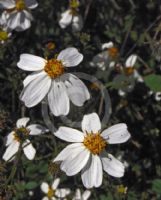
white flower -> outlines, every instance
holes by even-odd
[[[6,13],[7,12],[3,12],[0,17],[0,43],[2,44],[6,42],[10,37],[12,35],[10,31],[7,26]]]
[[[82,29],[83,25],[83,21],[82,16],[78,13],[79,11],[78,7],[79,7],[80,2],[77,0],[70,0],[69,7],[70,8],[66,10],[66,11],[61,14],[61,20],[60,18],[59,23],[60,27],[64,29],[65,28],[69,25],[71,24],[72,25],[72,29],[75,31],[80,31]]]
[[[69,176],[73,176],[81,171],[81,176],[83,184],[87,188],[98,187],[102,184],[103,174],[103,170],[112,176],[117,177],[122,177],[124,174],[124,165],[110,154],[105,153],[105,147],[111,144],[125,143],[130,137],[126,124],[123,123],[117,124],[101,132],[101,125],[99,117],[96,113],[92,113],[84,116],[82,123],[82,132],[71,128],[65,127],[60,127],[54,135],[63,140],[68,142],[72,142],[72,144],[68,145],[65,149],[61,151],[58,155],[52,162],[61,162],[60,168]]]
[[[0,3],[0,7],[1,7],[6,10],[5,11],[7,23],[7,27],[11,29],[11,30],[22,31],[28,29],[31,25],[32,16],[30,12],[28,12],[32,9],[36,8],[38,5],[37,1],[35,0],[1,0]]]
[[[157,101],[161,101],[161,92],[156,92],[155,95],[155,100]]]
[[[58,178],[54,180],[51,186],[48,185],[48,183],[44,182],[41,184],[41,190],[47,195],[41,200],[59,200],[61,198],[63,200],[65,200],[65,197],[70,194],[70,189],[65,188],[59,189],[57,189],[60,182],[60,179]]]
[[[33,160],[35,156],[36,152],[35,148],[33,146],[28,138],[29,135],[39,135],[46,131],[48,129],[46,129],[40,125],[36,124],[31,124],[33,125],[26,126],[29,121],[29,118],[25,117],[19,119],[16,124],[16,129],[9,133],[7,137],[6,146],[7,148],[3,156],[3,159],[6,161],[10,160],[11,161],[16,156],[14,156],[18,151],[21,145],[22,145],[23,150],[25,155],[29,160]]]
[[[110,42],[102,44],[102,50],[104,50],[100,53],[99,53],[95,56],[93,58],[92,62],[90,64],[91,66],[95,66],[104,71],[108,69],[108,72],[110,72],[111,68],[112,70],[115,65],[115,61],[113,61],[117,58],[118,54],[118,49],[114,46],[113,42],[110,41]]]
[[[23,83],[24,83],[24,88],[21,94],[21,99],[27,107],[32,107],[36,105],[43,100],[45,96],[47,96],[50,109],[52,113],[56,116],[63,115],[67,115],[69,111],[70,104],[69,103],[69,98],[72,102],[72,103],[78,106],[82,106],[84,102],[90,98],[88,90],[82,81],[72,74],[68,73],[64,73],[65,71],[65,67],[70,67],[77,66],[83,59],[83,55],[79,53],[76,48],[71,47],[61,51],[57,57],[49,60],[46,60],[40,57],[28,54],[21,54],[20,59],[17,65],[20,68],[27,71],[35,71],[31,75],[27,76]]]
[[[125,63],[125,67],[123,69],[123,73],[116,76],[113,81],[117,83],[119,85],[120,85],[119,95],[122,96],[123,96],[128,92],[132,91],[135,86],[136,81],[141,82],[143,82],[143,79],[138,72],[134,67],[135,64],[137,59],[137,55],[133,54],[131,55],[127,58],[127,59]]]
[[[80,189],[77,189],[75,195],[72,200],[85,200],[89,199],[90,195],[91,195],[91,191],[87,190],[83,192],[83,193],[82,195]]]
[[[72,29],[75,31],[80,31],[82,29],[83,25],[83,20],[81,15],[77,14],[73,15],[70,9],[67,10],[61,14],[61,18],[59,22],[60,27],[63,29],[67,27],[68,25],[72,24]]]

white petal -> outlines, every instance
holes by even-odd
[[[8,161],[13,155],[17,153],[20,145],[20,143],[16,141],[13,141],[7,148],[3,156],[3,159],[6,161]]]
[[[41,199],[43,200],[48,200],[50,199],[46,196]]]
[[[119,123],[119,124],[114,125],[109,128],[104,130],[101,134],[102,137],[110,144],[124,143],[125,142],[131,137],[130,134],[127,129],[127,125],[123,123]]]
[[[143,81],[144,83],[144,80],[140,74],[139,74],[137,70],[134,70],[133,77],[134,75],[134,77],[137,81],[142,83]]]
[[[30,125],[26,127],[30,130],[30,135],[39,135],[43,133],[47,130],[46,128],[38,124],[32,124],[34,125]]]
[[[21,54],[20,57],[20,59],[18,63],[17,62],[17,66],[21,69],[28,71],[39,71],[43,69],[45,65],[46,61],[46,60],[38,56],[33,55],[29,54]]]
[[[57,59],[62,61],[64,65],[64,66],[69,67],[77,66],[83,59],[83,55],[80,53],[79,53],[77,49],[73,47],[68,47],[70,48],[66,48],[66,49],[61,51],[58,56]]]
[[[82,143],[74,143],[72,144],[71,144],[64,148],[57,156],[53,161],[54,162],[61,161],[65,160],[68,156],[74,155],[73,152],[76,153],[74,152],[79,151],[79,149],[82,145]]]
[[[72,176],[80,172],[82,168],[86,165],[90,155],[90,153],[84,146],[83,144],[78,150],[77,148],[77,152],[75,151],[71,154],[74,154],[69,156],[62,162],[60,167],[62,171],[64,171],[67,175],[68,176]]]
[[[127,58],[125,65],[127,67],[133,67],[135,64],[137,59],[137,55],[132,54],[132,55]]]
[[[24,79],[23,84],[25,88],[31,81],[32,81],[36,79],[43,74],[45,74],[44,71],[38,71],[34,72],[29,75]]]
[[[90,113],[92,114],[84,115],[82,122],[82,129],[85,134],[85,132],[92,133],[90,132],[97,133],[99,130],[100,132],[101,126],[100,120],[97,114],[95,113]]]
[[[68,95],[73,104],[77,106],[82,106],[86,100],[88,100],[90,97],[89,91],[88,90],[84,83],[78,78],[72,74],[66,74],[60,78],[62,78],[62,80],[66,80],[65,83],[65,87],[66,85]]]
[[[83,27],[83,19],[81,15],[75,15],[77,16],[73,16],[72,25],[73,31],[80,31]]]
[[[68,142],[83,142],[84,137],[83,133],[75,129],[67,127],[60,127],[57,132],[53,134],[56,134],[54,135],[61,139]]]
[[[19,128],[23,126],[24,127],[26,127],[27,123],[29,122],[30,118],[26,117],[18,119],[16,123],[16,127]]]
[[[6,146],[10,145],[13,141],[14,139],[14,131],[12,131],[12,132],[8,134],[6,141]]]
[[[45,72],[41,75],[27,85],[23,90],[20,96],[21,100],[24,102],[27,107],[32,107],[36,105],[40,102],[41,102],[48,92],[50,88],[51,84],[51,79],[47,76]]]
[[[106,49],[111,48],[114,46],[113,42],[110,41],[110,42],[102,44],[102,50]]]
[[[53,182],[52,187],[53,190],[56,190],[60,182],[60,178],[56,178]]]
[[[108,71],[109,69],[108,65],[109,66],[110,59],[107,51],[104,51],[100,53],[93,57],[91,65],[99,68],[102,70],[105,70],[107,67]]]
[[[82,176],[81,174],[83,184],[86,188],[99,187],[102,183],[103,173],[102,168],[102,164],[100,159],[99,156],[95,155],[91,155],[91,159],[90,160],[83,170],[82,171]]]
[[[35,156],[36,152],[35,148],[33,146],[30,142],[31,141],[27,140],[22,144],[24,145],[22,145],[24,153],[29,160],[33,160]]]
[[[63,198],[70,194],[70,189],[67,189],[63,188],[61,189],[57,189],[55,193],[56,196],[60,198]]]
[[[37,1],[35,0],[25,0],[25,2],[26,6],[30,9],[33,9],[37,7],[38,5]]]
[[[53,80],[52,83],[48,96],[48,100],[50,109],[55,116],[66,115],[69,113],[69,100],[64,83],[60,82],[60,81],[58,82]]]
[[[65,28],[70,24],[72,20],[72,16],[70,12],[70,10],[66,10],[65,12],[61,14],[61,18],[59,22],[59,24],[61,28]]]
[[[11,9],[15,7],[15,3],[14,0],[1,0],[0,3],[0,8]]]
[[[7,25],[10,29],[14,30],[15,29],[19,26],[20,26],[21,12],[14,12],[10,14],[7,21]]]
[[[90,196],[91,195],[91,191],[87,190],[83,193],[82,198],[83,200],[87,200]]]
[[[43,182],[40,187],[41,187],[41,189],[45,194],[48,193],[49,187],[48,183],[44,182]]]
[[[15,24],[16,25],[14,29],[17,31],[23,31],[29,28],[30,28],[31,24],[32,17],[31,13],[30,13],[26,10],[21,10],[23,11],[19,12],[20,13],[19,18],[19,20],[17,17],[17,25]]]
[[[74,197],[72,200],[82,199],[81,198],[81,193],[80,189],[77,189]],[[84,200],[84,199],[83,198],[83,200]]]
[[[112,176],[117,177],[122,177],[124,174],[124,168],[125,168],[123,164],[118,160],[115,158],[110,154],[108,154],[108,157],[102,157],[101,159],[103,164],[103,168],[105,171],[107,173]]]

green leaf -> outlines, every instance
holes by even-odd
[[[27,190],[35,189],[38,185],[38,183],[34,181],[31,181],[27,183],[25,187]]]
[[[109,195],[101,195],[100,198],[102,200],[113,200],[113,198],[111,194],[107,194]]]
[[[153,179],[152,186],[152,190],[158,194],[161,194],[161,179],[155,179],[154,181]]]
[[[153,74],[149,75],[145,77],[144,78],[145,83],[152,91],[157,92],[161,91],[161,75],[158,75]]]
[[[135,42],[137,40],[138,36],[138,35],[136,31],[131,31],[131,37]]]

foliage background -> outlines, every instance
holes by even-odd
[[[27,74],[16,67],[20,54],[25,52],[41,56],[52,55],[69,46],[76,46],[84,56],[84,61],[75,69],[71,71],[83,72],[98,77],[100,81],[106,85],[109,81],[104,72],[100,73],[97,68],[91,68],[89,63],[95,55],[101,51],[101,44],[105,42],[112,41],[117,45],[120,50],[120,58],[123,62],[130,53],[135,53],[141,57],[143,61],[137,65],[139,71],[145,78],[149,75],[154,74],[161,75],[161,69],[160,60],[156,59],[161,53],[159,48],[161,23],[160,22],[161,0],[129,0],[125,1],[121,0],[81,0],[80,12],[84,19],[84,26],[81,32],[73,32],[70,26],[65,29],[61,29],[58,24],[60,18],[60,14],[68,8],[68,1],[44,0],[46,1],[39,1],[39,7],[33,11],[34,20],[30,29],[23,32],[13,32],[11,39],[5,44],[0,46],[0,144],[0,153],[2,158],[5,148],[5,137],[12,129],[15,125],[16,120],[22,116],[30,116],[32,122],[36,122],[43,124],[41,109],[41,105],[28,109],[27,110],[19,99],[19,95],[22,89],[22,81]],[[137,83],[133,91],[125,97],[120,97],[116,89],[107,88],[111,97],[112,109],[112,114],[106,126],[120,122],[127,123],[132,137],[128,143],[114,146],[109,146],[108,151],[113,153],[116,157],[121,155],[122,160],[127,162],[129,165],[126,169],[125,176],[121,179],[116,179],[111,177],[104,173],[104,181],[102,186],[97,189],[92,189],[92,194],[91,199],[108,200],[119,200],[123,199],[134,200],[161,200],[161,138],[160,134],[161,126],[161,106],[160,101],[155,101],[154,94],[149,95],[150,88],[156,91],[161,91],[161,80],[159,75],[159,80],[155,84],[155,78],[149,83]],[[61,171],[51,168],[50,162],[65,145],[67,145],[56,139],[57,145],[55,146],[54,136],[50,133],[40,137],[32,138],[35,147],[38,149],[36,158],[33,162],[26,160],[24,156],[18,164],[16,174],[4,188],[4,184],[10,175],[12,168],[12,163],[6,164],[1,159],[0,168],[0,199],[11,199],[15,200],[24,199],[28,200],[41,199],[43,195],[40,190],[40,185],[42,181],[51,181],[57,176],[61,176],[61,183],[60,187],[67,187],[71,188],[73,192],[78,187],[84,190],[80,178],[79,174],[75,177],[67,177]],[[91,89],[92,97],[91,102],[85,105],[85,108],[77,108],[73,106],[70,115],[71,118],[80,120],[84,114],[94,111],[98,112],[101,98],[99,91]],[[117,186],[121,184],[128,187],[127,194],[121,194],[117,192]],[[50,51],[46,48],[47,42],[55,42],[56,49]],[[57,117],[54,122],[57,127],[63,123]],[[99,116],[103,116],[104,106]],[[31,190],[33,191],[33,196],[28,195]],[[158,33],[156,39],[154,36],[156,32]],[[96,107],[90,105],[95,102]],[[87,82],[88,88],[91,84]]]

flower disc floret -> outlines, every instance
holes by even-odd
[[[30,130],[25,127],[21,126],[23,127],[17,128],[15,129],[14,134],[14,139],[19,142],[26,140],[26,139],[28,136],[30,132]]]
[[[110,57],[114,59],[117,57],[119,52],[117,48],[116,47],[112,47],[107,50]]]
[[[55,190],[54,190],[50,187],[49,187],[47,195],[49,199],[50,198],[54,196],[55,196]]]
[[[62,61],[55,59],[52,59],[48,60],[44,68],[44,71],[52,78],[56,78],[60,76],[64,73],[65,69],[62,63]]]
[[[100,133],[92,134],[94,133],[87,133],[86,137],[84,139],[83,143],[85,146],[91,153],[95,155],[97,154],[97,155],[101,153],[105,148],[107,144],[107,142],[101,137]]]
[[[16,9],[17,11],[21,11],[25,9],[26,6],[24,0],[20,0],[16,1]]]
[[[134,72],[134,67],[125,67],[124,70],[124,74],[128,76],[133,74]]]
[[[5,31],[1,31],[0,29],[0,41],[6,41],[8,38],[8,33]]]

